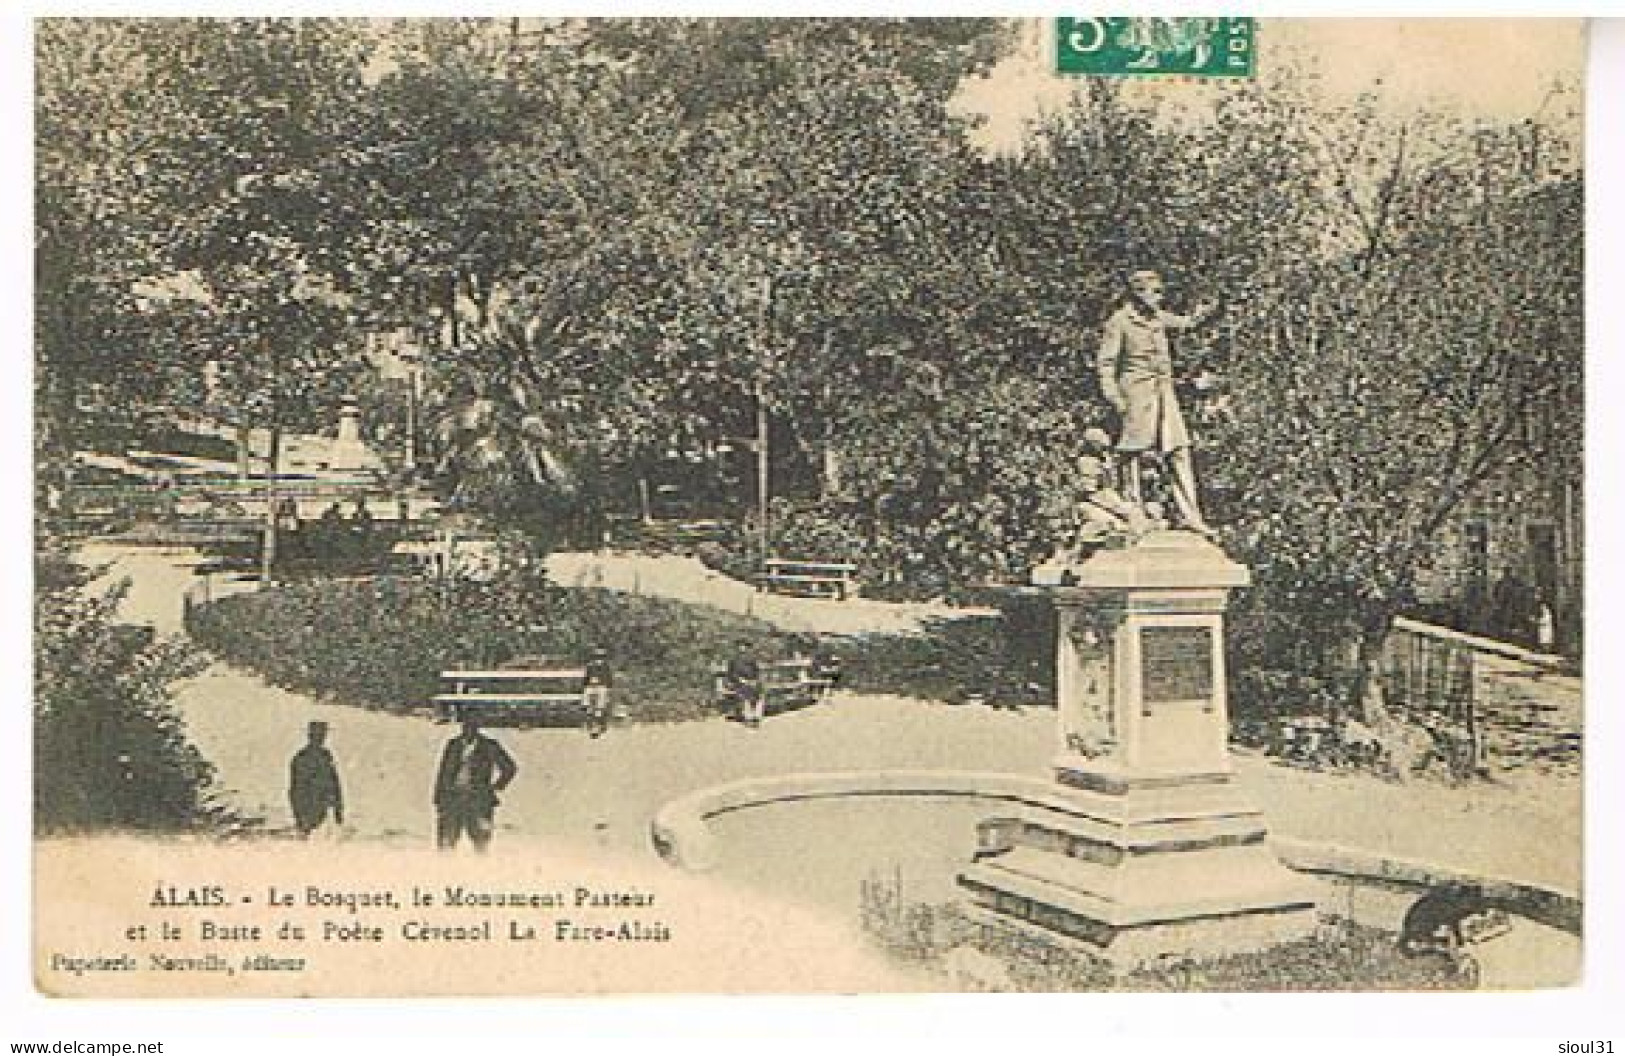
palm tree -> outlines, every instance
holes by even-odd
[[[454,507],[481,512],[498,524],[518,529],[535,543],[549,545],[558,540],[564,521],[578,514],[584,494],[582,467],[590,448],[578,378],[571,372],[560,340],[569,318],[566,298],[494,295],[482,323],[465,331],[465,338],[438,372],[430,394],[437,452],[436,473]]]

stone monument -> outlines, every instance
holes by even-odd
[[[1057,610],[1057,684],[1060,744],[1053,771],[1060,788],[1055,807],[1004,823],[1009,849],[971,865],[959,878],[985,916],[1036,926],[1082,941],[1113,962],[1130,966],[1163,954],[1207,955],[1271,945],[1308,934],[1315,924],[1313,884],[1282,866],[1268,846],[1263,816],[1237,785],[1229,754],[1223,618],[1230,590],[1248,584],[1249,573],[1196,533],[1161,530],[1122,549],[1101,551],[1076,569],[1076,584],[1048,589]]]
[[[1102,359],[1103,386],[1123,415],[1118,451],[1134,460],[1158,445],[1176,464],[1172,492],[1184,530],[1162,528],[1136,483],[1130,493],[1141,514],[1125,535],[1092,552],[1060,553],[1034,574],[1057,610],[1056,685],[1060,732],[1053,799],[1018,818],[997,819],[1000,848],[982,854],[958,879],[980,916],[1042,929],[1081,941],[1113,963],[1130,966],[1164,955],[1210,955],[1265,947],[1306,935],[1316,926],[1314,884],[1283,866],[1267,844],[1264,818],[1237,785],[1229,753],[1224,617],[1231,591],[1249,584],[1250,574],[1214,544],[1197,502],[1187,436],[1173,399],[1167,330],[1195,325],[1162,310],[1160,279],[1148,271],[1131,276],[1130,300],[1107,321]],[[1111,374],[1120,358],[1137,358],[1136,372],[1125,380]]]
[[[346,396],[342,402],[335,438],[329,447],[326,468],[340,472],[357,472],[378,470],[381,466],[381,461],[362,439],[360,428],[361,413],[358,401],[352,396]]]

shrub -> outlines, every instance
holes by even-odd
[[[499,665],[521,655],[544,654],[581,658],[595,645],[607,648],[616,676],[616,699],[634,721],[675,721],[708,715],[713,670],[745,640],[761,660],[780,659],[811,645],[805,636],[782,633],[761,621],[708,607],[593,588],[560,588],[518,569],[487,583],[456,581],[442,591],[434,583],[386,577],[286,584],[267,591],[230,597],[193,609],[188,625],[199,642],[228,662],[251,669],[284,689],[392,711],[425,707],[437,691],[440,670]],[[960,703],[976,699],[1002,706],[1053,704],[1053,615],[1044,604],[1017,598],[1001,616],[978,615],[929,623],[924,634],[835,637],[829,643],[843,661],[844,687]]]
[[[1342,919],[1323,922],[1315,936],[1260,950],[1207,958],[1176,957],[1137,971],[1123,979],[1123,989],[1146,991],[1255,992],[1431,990],[1471,989],[1474,984],[1462,967],[1444,958],[1410,958],[1399,953],[1395,933]]]
[[[759,564],[752,546],[741,537],[724,540],[707,540],[694,546],[694,556],[706,567],[743,582],[752,582],[759,569]]]
[[[949,973],[958,950],[970,949],[1002,968],[999,988],[1025,992],[1223,992],[1465,990],[1476,985],[1467,968],[1444,957],[1411,958],[1398,953],[1396,934],[1345,919],[1323,919],[1316,936],[1255,951],[1203,958],[1172,954],[1128,972],[1120,972],[1071,941],[1015,925],[988,924],[969,918],[960,904],[911,902],[899,888],[870,878],[861,889],[861,924],[872,941],[892,957]]]
[[[1054,611],[1043,599],[1001,598],[1001,612],[927,621],[919,635],[869,635],[843,640],[834,645],[848,673],[843,683],[856,691],[894,694],[959,703],[978,700],[997,706],[1052,706],[1055,700]]]
[[[58,555],[47,555],[40,561],[36,618],[36,685],[34,705],[35,825],[41,833],[117,828],[156,831],[180,831],[207,827],[222,818],[208,803],[213,769],[188,740],[168,695],[172,683],[196,671],[198,657],[182,643],[154,641],[150,629],[117,624],[113,616],[124,586],[96,595],[85,589],[90,575]]]
[[[773,550],[777,556],[815,561],[860,563],[872,548],[868,537],[854,518],[846,514],[798,504],[788,500],[776,500],[773,504],[770,525]]]

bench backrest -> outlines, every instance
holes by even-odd
[[[441,672],[442,695],[454,695],[474,698],[533,693],[561,693],[578,692],[584,687],[587,677],[585,668],[544,670],[454,670]]]
[[[795,659],[763,662],[759,664],[762,685],[766,688],[781,688],[805,686],[828,686],[830,682],[828,678],[813,677],[814,661],[808,657]],[[726,677],[726,666],[718,665],[713,668],[713,675],[719,680]]]
[[[856,566],[849,563],[802,561],[781,559],[769,559],[764,563],[769,575],[777,573],[814,575],[825,574],[835,577],[848,577],[856,572]]]
[[[434,708],[442,718],[451,719],[465,713],[479,716],[481,720],[523,723],[558,720],[561,716],[577,714],[586,705],[587,671],[583,668],[545,670],[451,670],[442,672],[440,691],[433,699]]]

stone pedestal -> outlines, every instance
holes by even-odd
[[[971,866],[958,879],[985,917],[1067,935],[1126,967],[1165,954],[1211,955],[1266,946],[1306,935],[1315,923],[1313,885],[1281,865],[1267,845],[1263,816],[1236,785],[1229,755],[1223,616],[1231,589],[1248,584],[1248,571],[1199,536],[1186,532],[1158,532],[1125,549],[1100,552],[1075,570],[1076,583],[1049,590],[1058,611],[1057,684],[1060,737],[1054,771],[1065,805],[998,821],[1004,850]]]

